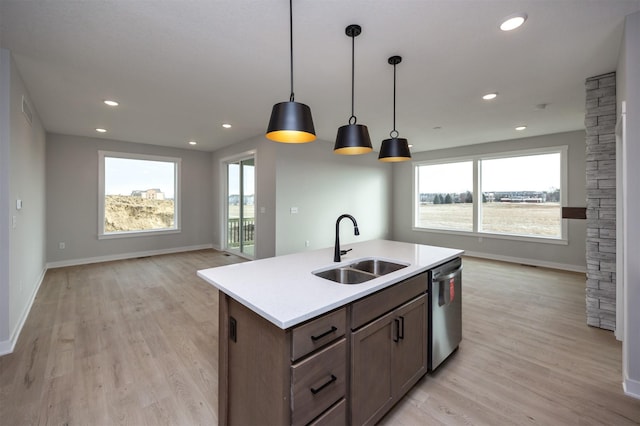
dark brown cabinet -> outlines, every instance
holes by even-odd
[[[426,294],[423,294],[352,333],[351,344],[352,355],[351,360],[351,420],[353,425],[374,424],[427,372],[427,329]]]
[[[220,293],[219,388],[219,425],[271,424],[276,425],[313,425],[374,424],[427,372],[427,273],[422,273],[328,313],[286,330],[281,329],[227,295]]]
[[[219,425],[256,425],[260,424],[287,425],[306,425],[313,421],[317,424],[346,424],[346,403],[348,374],[347,370],[346,307],[287,330],[281,329],[228,296],[221,294],[220,309],[219,374]]]

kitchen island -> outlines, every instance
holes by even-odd
[[[337,263],[333,263],[333,248],[316,250],[198,271],[199,276],[220,290],[219,330],[219,424],[369,424],[378,420],[426,373],[428,316],[426,307],[429,269],[462,255],[461,250],[381,240],[344,245],[343,249],[353,249]],[[402,268],[359,284],[341,284],[313,274],[370,259],[381,259],[400,264]]]

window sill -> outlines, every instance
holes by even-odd
[[[506,234],[500,234],[485,232],[462,231],[439,229],[421,228],[413,226],[412,230],[415,231],[429,233],[436,233],[476,238],[480,239],[484,238],[491,239],[500,239],[505,240],[544,244],[565,245],[569,243],[567,238],[560,238],[540,237]]]
[[[109,239],[125,238],[136,237],[146,237],[163,235],[172,234],[176,234],[181,232],[180,227],[175,229],[150,230],[132,231],[120,232],[116,232],[105,234],[98,234],[98,240]]]

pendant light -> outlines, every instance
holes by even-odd
[[[315,131],[310,108],[305,104],[299,103],[294,101],[293,79],[293,29],[292,0],[289,1],[290,17],[290,72],[291,90],[289,102],[282,102],[274,105],[272,111],[266,135],[268,139],[278,142],[287,143],[303,143],[310,142],[316,139]]]
[[[393,56],[388,59],[389,64],[393,65],[394,71],[393,102],[393,129],[390,133],[390,139],[383,140],[378,159],[383,162],[396,162],[407,161],[411,159],[411,154],[409,148],[407,139],[403,138],[398,138],[399,134],[396,128],[396,65],[400,63],[402,59],[400,56]]]
[[[351,115],[348,122],[350,124],[341,126],[338,130],[333,153],[345,155],[356,155],[368,153],[373,150],[369,135],[368,129],[365,125],[357,124],[357,119],[354,113],[354,53],[355,37],[361,34],[361,26],[353,24],[346,27],[345,32],[347,36],[351,37],[352,41],[352,66],[351,81],[352,85],[351,98]]]

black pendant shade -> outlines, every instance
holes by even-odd
[[[266,135],[268,139],[278,142],[287,143],[303,143],[310,142],[316,139],[315,131],[310,108],[305,104],[292,101],[287,102],[282,102],[274,105],[272,111]]]
[[[334,148],[334,153],[345,155],[355,155],[368,153],[373,150],[367,126],[358,124],[349,124],[339,127]]]
[[[400,63],[403,59],[399,56],[393,56],[388,59],[389,64],[393,65],[394,71],[393,100],[393,129],[390,133],[390,138],[383,140],[378,159],[383,162],[396,162],[407,161],[411,159],[411,155],[407,139],[398,137],[399,133],[396,129],[396,65]]]
[[[399,162],[411,159],[411,155],[407,139],[403,138],[391,138],[383,140],[378,159],[383,162]]]
[[[316,139],[315,131],[310,108],[305,104],[299,103],[294,101],[293,78],[293,25],[292,0],[289,1],[290,17],[290,80],[291,92],[289,102],[282,102],[274,105],[272,111],[266,135],[268,139],[278,142],[287,143],[305,143],[310,142]]]
[[[364,125],[356,124],[357,120],[354,114],[354,59],[354,50],[355,39],[361,32],[361,26],[353,24],[346,27],[345,34],[352,38],[352,79],[351,108],[352,112],[348,125],[341,126],[338,130],[334,147],[334,153],[344,155],[358,155],[367,153],[373,150],[367,127]]]

